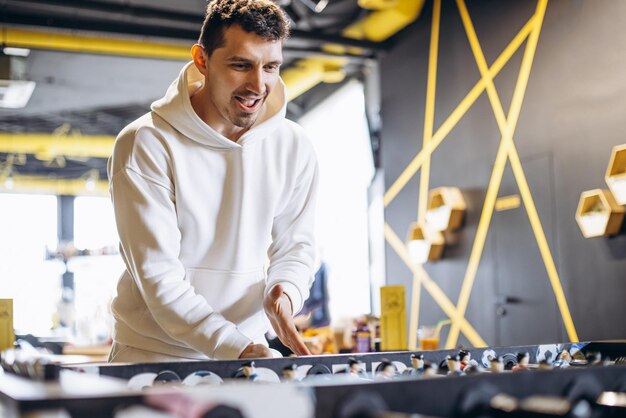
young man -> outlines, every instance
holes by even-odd
[[[283,42],[288,35],[288,23],[282,11],[269,0],[211,0],[198,43],[192,47],[193,62],[186,65],[161,99],[152,104],[152,111],[127,126],[118,136],[109,165],[110,188],[126,270],[118,283],[118,294],[112,305],[115,322],[114,343],[108,360],[139,362],[184,359],[234,359],[272,356],[264,336],[270,322],[282,342],[298,355],[309,354],[293,323],[292,317],[301,309],[313,278],[314,248],[313,227],[318,171],[312,146],[298,125],[285,119],[285,88],[279,76]]]

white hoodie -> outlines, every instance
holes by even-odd
[[[291,300],[295,315],[308,296],[313,276],[314,250],[314,208],[318,175],[315,154],[301,127],[285,118],[286,106],[284,86],[282,82],[267,96],[265,116],[235,143],[218,133],[201,120],[191,106],[190,95],[202,86],[203,77],[190,62],[185,66],[164,97],[152,104],[152,111],[128,125],[118,136],[109,165],[110,188],[120,240],[120,251],[127,267],[118,284],[118,294],[111,305],[115,320],[115,341],[126,345],[168,355],[200,359],[234,359],[251,343],[266,343],[264,336],[269,324],[262,307],[262,299],[274,285],[280,283]],[[266,259],[270,261],[266,276]]]

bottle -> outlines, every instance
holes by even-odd
[[[371,333],[368,326],[366,321],[359,321],[357,324],[355,341],[354,348],[355,352],[360,353],[371,352]]]

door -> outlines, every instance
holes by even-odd
[[[498,195],[499,203],[509,203],[494,211],[491,229],[493,247],[495,256],[495,295],[494,312],[496,324],[496,344],[502,346],[561,342],[564,336],[561,317],[543,259],[516,181],[508,160]],[[558,270],[558,263],[555,244],[555,217],[554,172],[551,154],[543,154],[522,161],[522,165],[549,248]],[[516,196],[519,198],[519,206],[515,207]]]

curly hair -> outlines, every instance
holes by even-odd
[[[198,42],[209,56],[216,49],[225,45],[224,30],[233,25],[238,25],[247,32],[253,33],[270,41],[283,40],[287,39],[289,35],[289,22],[285,14],[279,6],[269,0],[213,0],[208,3],[205,17]]]

